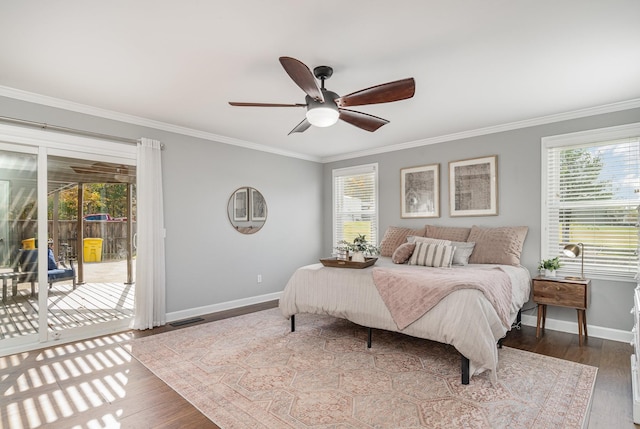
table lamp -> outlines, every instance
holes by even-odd
[[[581,273],[580,277],[565,277],[566,279],[573,280],[585,280],[584,273],[584,243],[578,243],[576,244],[568,244],[564,247],[563,252],[567,257],[574,258],[581,256]]]

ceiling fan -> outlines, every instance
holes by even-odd
[[[292,80],[306,93],[305,104],[248,103],[244,102],[229,102],[231,106],[250,107],[307,107],[306,117],[290,131],[289,135],[296,132],[304,132],[312,125],[320,127],[327,127],[333,125],[340,119],[359,128],[372,132],[389,122],[388,120],[368,114],[344,108],[354,106],[384,103],[403,100],[413,97],[415,90],[415,82],[413,78],[409,78],[382,84],[341,96],[325,88],[325,80],[331,77],[334,70],[328,66],[319,66],[314,68],[313,72],[303,63],[295,58],[287,57],[280,57],[279,61]],[[316,78],[320,80],[321,86],[317,83]]]

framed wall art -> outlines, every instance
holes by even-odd
[[[248,188],[242,188],[235,191],[233,198],[233,221],[249,221],[248,202]]]
[[[449,188],[450,216],[485,216],[498,214],[497,175],[497,155],[458,161],[449,162]]]
[[[439,192],[440,186],[439,181],[440,173],[439,164],[421,166],[404,168],[401,169],[401,218],[419,218],[440,217],[440,196]]]
[[[262,194],[258,190],[251,188],[250,198],[251,221],[262,221],[266,220],[267,214],[267,209],[266,202]]]

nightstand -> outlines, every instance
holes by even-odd
[[[538,304],[538,308],[536,338],[540,338],[541,326],[544,331],[546,316],[546,311],[547,305],[551,305],[571,308],[575,308],[577,312],[579,339],[580,347],[583,343],[583,330],[584,332],[584,337],[587,338],[587,330],[586,309],[588,308],[589,292],[589,287],[592,280],[586,279],[581,280],[561,278],[554,278],[538,276],[533,279],[533,301]]]

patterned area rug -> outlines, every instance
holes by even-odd
[[[372,349],[366,347],[367,330],[350,322],[325,316],[301,314],[297,318],[296,332],[291,333],[289,321],[285,320],[277,308],[133,340],[125,346],[131,354],[223,429],[272,428],[314,428],[318,429],[377,428],[581,428],[587,426],[590,406],[597,368],[505,347],[501,350],[497,385],[492,385],[486,374],[475,375],[466,387],[460,383],[460,356],[453,347],[396,333],[374,330]]]

